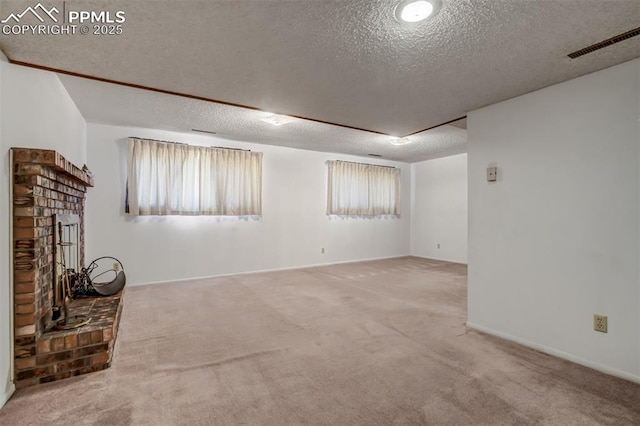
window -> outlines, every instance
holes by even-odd
[[[224,148],[215,148],[130,138],[128,152],[127,213],[132,215],[261,215],[262,169],[262,153]]]
[[[399,216],[400,212],[399,206],[400,202],[400,169],[391,167],[377,166],[368,164],[339,161],[328,161],[328,190],[327,215],[392,215]]]

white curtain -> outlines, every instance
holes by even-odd
[[[135,215],[261,215],[262,175],[262,153],[238,150],[197,146],[130,138],[128,150],[128,173],[127,190],[128,214]]]
[[[327,215],[365,215],[369,216],[382,215],[393,215],[398,216],[400,212],[400,169],[396,168],[340,161],[328,161],[328,190]]]

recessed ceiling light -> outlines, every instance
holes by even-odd
[[[405,138],[395,138],[390,140],[389,142],[393,145],[398,145],[396,146],[404,145],[408,144],[412,142],[408,137],[403,137]]]
[[[276,126],[280,126],[294,121],[294,119],[290,117],[283,115],[272,114],[270,115],[260,119],[262,121]]]
[[[440,0],[404,0],[397,5],[395,9],[395,16],[399,21],[404,22],[413,23],[421,21],[433,16],[439,11],[441,4]]]

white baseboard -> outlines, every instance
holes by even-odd
[[[0,395],[0,409],[2,408],[11,397],[15,391],[15,385],[12,383],[7,391],[1,394]]]
[[[422,255],[411,254],[410,256],[422,259],[439,261],[463,265],[467,265],[467,262],[462,262],[460,261],[443,258],[433,257],[422,256]]]
[[[252,274],[302,269],[325,266],[354,263],[373,261],[380,260],[394,259],[413,256],[409,254],[400,255],[385,257],[371,258],[352,260],[334,262],[311,264],[287,267],[275,268],[258,270],[244,271],[215,275],[184,278],[159,281],[132,283],[127,283],[127,286],[135,287],[140,286],[174,283],[183,283],[201,280],[233,276],[237,275]]]
[[[466,326],[471,329],[475,330],[511,341],[553,356],[567,360],[572,362],[601,372],[624,379],[640,384],[640,376],[620,370],[595,362],[558,350],[520,338],[467,321]]]

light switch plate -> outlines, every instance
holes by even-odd
[[[489,166],[491,167],[487,167],[487,181],[489,182],[493,182],[497,181],[497,167],[493,166]]]

